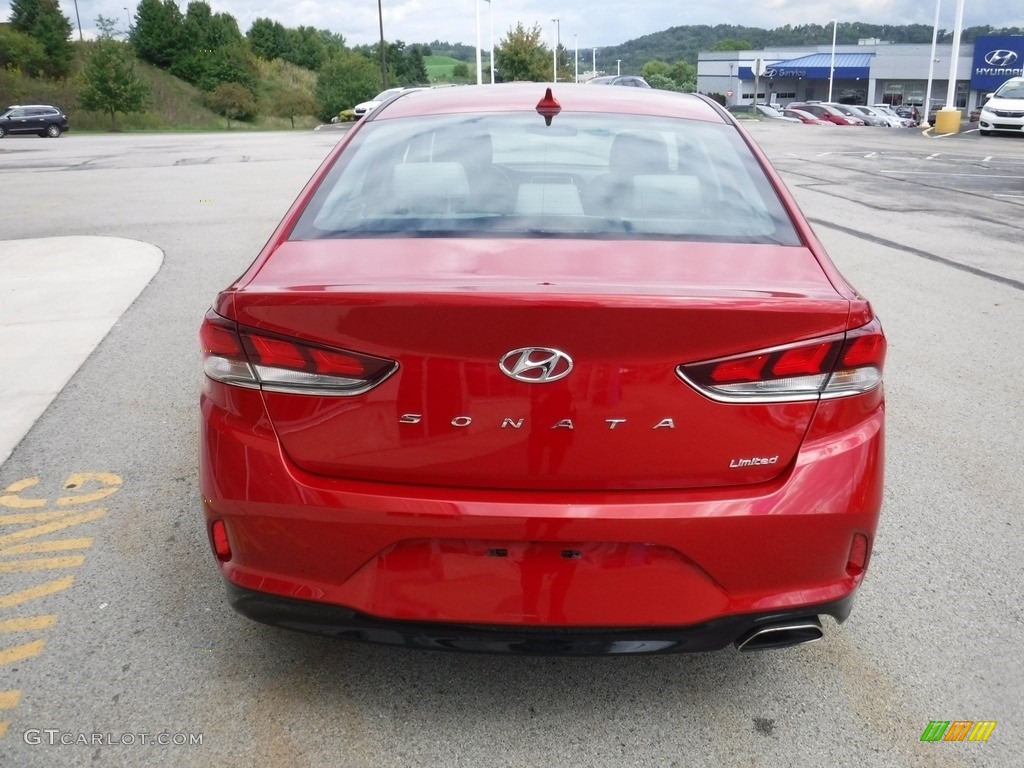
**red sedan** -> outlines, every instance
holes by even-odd
[[[782,110],[783,115],[799,119],[803,124],[830,126],[835,125],[833,122],[819,118],[809,112],[799,109],[791,108],[787,108]]]
[[[407,92],[354,126],[316,173],[249,269],[217,296],[200,330],[205,374],[201,399],[201,492],[211,547],[235,608],[253,619],[293,629],[422,648],[519,653],[612,654],[782,647],[822,638],[821,615],[844,621],[867,568],[882,500],[885,338],[870,305],[838,272],[765,157],[726,111],[707,98],[644,89],[515,84]]]

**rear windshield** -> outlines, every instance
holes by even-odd
[[[673,238],[744,243],[800,244],[793,225],[758,163],[732,126],[670,118],[585,113],[557,115],[548,127],[539,115],[532,113],[464,114],[372,121],[364,125],[322,182],[290,235],[291,239],[415,236],[539,237],[544,236],[645,239]]]

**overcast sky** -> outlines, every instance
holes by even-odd
[[[929,0],[764,0],[746,5],[744,11],[724,12],[715,8],[716,3],[700,3],[696,9],[676,0],[587,0],[493,0],[493,26],[496,45],[508,30],[520,22],[528,28],[539,22],[549,45],[554,33],[553,17],[560,17],[561,43],[571,49],[576,39],[581,49],[614,45],[675,26],[698,24],[731,24],[770,28],[791,24],[831,24],[830,20],[900,25],[916,23],[932,25],[936,6]],[[212,9],[233,14],[244,34],[255,18],[268,17],[290,27],[308,25],[343,34],[350,45],[372,43],[379,38],[377,3],[372,0],[207,0]],[[382,0],[385,39],[411,43],[437,40],[473,44],[476,38],[475,21],[476,0]],[[1024,27],[1024,0],[965,0],[964,26]],[[127,0],[77,0],[82,26],[88,36],[97,14],[114,18],[122,28],[138,3]],[[941,0],[940,28],[953,30],[956,0]],[[483,47],[488,47],[490,39],[490,5],[480,0]],[[60,5],[77,28],[74,0],[60,0]],[[0,0],[0,19],[8,19],[10,0]],[[178,2],[184,11],[187,0]]]

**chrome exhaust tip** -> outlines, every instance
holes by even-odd
[[[821,623],[817,616],[802,619],[766,625],[753,629],[736,642],[737,649],[742,652],[774,649],[804,644],[814,642],[823,638],[823,631]]]

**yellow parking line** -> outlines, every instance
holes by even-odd
[[[85,559],[84,555],[62,557],[42,558],[36,558],[8,561],[0,561],[0,573],[29,572],[43,570],[56,570],[73,567],[77,567],[83,564]]]
[[[90,548],[93,542],[92,537],[73,538],[20,544],[0,549],[0,555],[31,554]]]
[[[56,512],[47,512],[27,513],[4,515],[0,515],[0,525],[10,525],[45,522],[62,518],[68,516],[69,511],[58,511]]]
[[[78,488],[91,481],[99,482],[106,487],[93,492],[59,497],[56,502],[56,506],[79,505],[92,502],[113,494],[119,490],[123,481],[117,474],[105,472],[87,472],[83,473],[71,473],[63,487],[67,490]]]
[[[21,491],[37,485],[39,481],[39,477],[29,477],[15,482],[9,485],[5,489],[5,494],[0,496],[0,506],[5,506],[15,508],[33,508],[46,506],[47,499],[24,499],[19,496]]]
[[[74,576],[69,575],[60,579],[53,580],[37,586],[11,593],[0,595],[0,608],[7,608],[65,590],[72,586],[74,582]]]
[[[0,709],[12,709],[16,707],[20,704],[22,693],[20,690],[10,690],[6,691],[0,691]]]
[[[42,652],[46,641],[42,639],[6,648],[0,650],[0,666],[13,663],[34,657]]]
[[[45,630],[53,626],[58,618],[56,614],[53,614],[0,620],[0,633],[9,633],[27,631]]]
[[[0,724],[0,741],[6,736],[7,731],[9,727],[9,722],[3,720]]]
[[[69,516],[53,522],[14,532],[0,536],[0,549],[11,543],[43,535],[104,517],[106,509],[100,508],[86,512]]]

